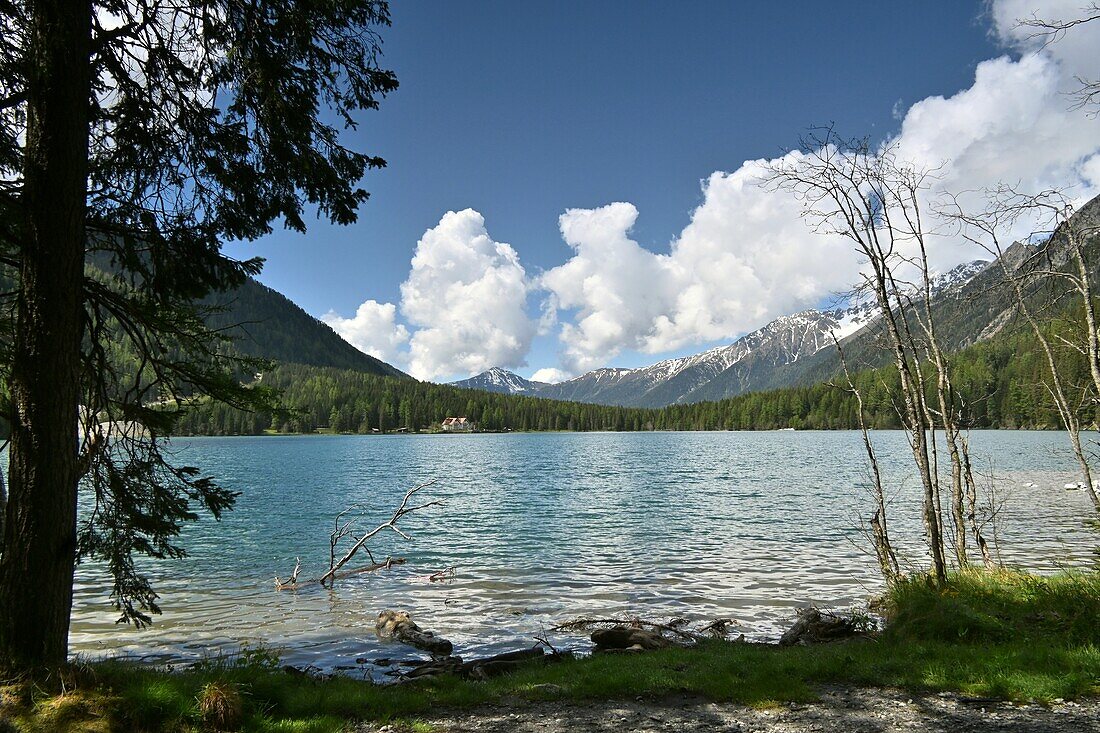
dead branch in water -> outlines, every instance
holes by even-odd
[[[388,521],[381,524],[365,534],[357,538],[355,542],[339,561],[335,561],[335,549],[340,539],[349,535],[353,536],[349,522],[340,528],[339,520],[348,510],[338,515],[331,542],[330,553],[330,569],[319,579],[322,585],[330,585],[337,572],[363,548],[370,539],[388,528],[406,540],[412,539],[397,526],[397,522],[406,515],[442,503],[440,499],[409,507],[409,500],[421,490],[435,483],[437,479],[432,479],[407,491],[400,504]],[[368,550],[368,555],[373,556]]]
[[[372,564],[347,570],[343,570],[335,574],[334,578],[345,578],[380,570],[388,570],[397,565],[402,565],[408,561],[404,558],[399,558],[387,557],[385,561]],[[300,583],[280,582],[278,577],[276,577],[276,590],[296,590],[310,584],[319,583],[320,578],[314,578]]]
[[[277,589],[282,589],[297,585],[299,575],[301,568],[301,564],[300,557],[296,557],[295,565],[291,575],[286,581],[282,581],[279,576],[275,576],[275,584]]]
[[[451,581],[455,579],[457,570],[455,566],[451,566],[442,570],[422,576],[418,576],[415,580],[430,583]]]
[[[330,534],[330,548],[329,569],[320,577],[299,584],[298,577],[301,567],[300,560],[296,558],[296,565],[291,577],[284,581],[275,576],[276,590],[294,590],[307,583],[319,583],[330,588],[336,578],[382,569],[389,569],[392,565],[404,563],[404,558],[388,558],[383,562],[378,562],[366,543],[387,529],[391,530],[407,541],[411,537],[398,527],[398,521],[405,516],[426,508],[443,504],[440,499],[410,506],[410,500],[423,489],[436,483],[437,479],[433,479],[408,490],[390,518],[365,534],[357,535],[354,526],[354,519],[343,519],[353,512],[361,512],[366,508],[361,505],[352,506],[336,515],[333,530]],[[372,563],[368,566],[351,570],[342,570],[361,550],[366,552]],[[353,544],[337,560],[337,552],[342,540],[349,537],[353,538]],[[454,569],[450,568],[430,576],[429,581],[437,581],[453,575]]]

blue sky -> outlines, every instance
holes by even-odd
[[[498,356],[523,375],[544,367],[574,373],[597,364],[636,366],[721,343],[795,305],[812,306],[841,275],[802,287],[798,297],[762,306],[696,328],[672,301],[694,281],[663,282],[667,261],[655,269],[641,259],[632,277],[655,279],[634,290],[614,282],[615,254],[606,273],[581,255],[626,246],[664,256],[708,197],[700,183],[716,172],[736,172],[744,161],[779,156],[812,124],[835,123],[840,131],[882,139],[899,134],[903,117],[914,103],[937,94],[948,98],[973,86],[978,63],[1012,51],[1005,64],[1017,64],[1024,48],[1006,49],[983,2],[869,3],[441,2],[394,2],[392,28],[383,29],[385,64],[396,71],[401,87],[347,137],[352,145],[388,159],[389,168],[369,174],[364,183],[372,195],[355,225],[339,228],[315,221],[305,236],[280,231],[251,244],[231,246],[231,254],[266,257],[262,280],[320,318],[326,314],[351,341],[436,381],[462,377]],[[485,289],[502,289],[501,311],[514,310],[516,296],[524,300],[525,317],[484,308],[461,322],[451,322],[456,303],[434,310],[428,291],[445,293],[450,255],[465,258],[463,237],[479,237],[476,218],[450,223],[437,249],[423,258],[432,272],[410,280],[410,260],[426,231],[440,226],[444,213],[476,210],[490,241],[457,268],[499,267],[502,277],[461,292],[485,301]],[[597,298],[570,290],[574,275],[650,307],[647,287],[668,301],[646,312],[647,322],[627,323]],[[578,219],[575,250],[565,243],[558,219],[568,209],[595,210],[617,201],[633,205],[592,221]],[[352,323],[357,307],[373,299],[383,317]],[[667,337],[654,337],[663,306],[671,320]],[[546,289],[541,276],[578,259],[555,276],[560,287]],[[1078,169],[1090,150],[1066,153]],[[752,246],[715,233],[735,251]],[[539,324],[548,300],[561,306]],[[510,243],[516,262],[496,247]],[[408,279],[414,285],[404,297],[399,286]],[[750,267],[766,267],[757,252]],[[746,292],[733,277],[730,290]]]

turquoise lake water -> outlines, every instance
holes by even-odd
[[[858,524],[866,509],[866,467],[858,432],[778,432],[323,436],[190,439],[173,443],[179,462],[200,466],[243,495],[220,523],[206,518],[187,528],[182,540],[192,555],[185,560],[151,564],[164,611],[147,630],[118,626],[108,602],[109,583],[95,565],[79,568],[70,646],[75,654],[124,655],[160,662],[184,662],[258,643],[278,649],[286,663],[329,669],[354,666],[357,658],[416,656],[409,650],[382,644],[372,633],[376,613],[387,608],[409,610],[420,624],[454,641],[457,653],[471,656],[527,646],[553,625],[577,616],[681,617],[698,622],[730,617],[749,639],[775,639],[801,605],[845,607],[860,603],[882,586]],[[971,435],[977,465],[993,475],[994,496],[1002,514],[996,536],[1004,562],[1043,572],[1086,563],[1098,537],[1081,522],[1090,509],[1084,492],[1062,489],[1076,476],[1061,433],[989,431]],[[445,503],[403,521],[410,542],[390,533],[372,545],[376,556],[405,556],[408,564],[339,581],[331,591],[315,585],[296,592],[275,591],[273,577],[288,576],[298,555],[309,578],[327,568],[329,534],[336,514],[354,503],[372,508],[364,527],[385,520],[408,487],[437,479],[421,496]],[[890,510],[894,539],[912,564],[922,565],[918,482],[907,470],[908,448],[900,431],[875,435],[892,492]],[[428,582],[426,575],[454,566],[452,582]],[[580,637],[550,635],[557,645],[580,645]]]

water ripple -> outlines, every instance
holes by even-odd
[[[178,444],[179,458],[203,467],[242,494],[237,508],[220,523],[205,520],[185,530],[183,540],[191,555],[186,560],[150,564],[165,613],[142,632],[116,625],[103,568],[88,564],[78,568],[71,638],[73,652],[182,662],[256,642],[280,649],[286,662],[330,668],[353,664],[355,658],[409,654],[380,643],[373,635],[373,619],[382,608],[402,608],[469,654],[501,652],[574,615],[733,618],[751,639],[774,638],[799,605],[852,606],[881,586],[857,525],[865,506],[866,474],[857,433],[768,432],[764,433],[545,434],[194,439]],[[1043,571],[1085,562],[1097,538],[1080,521],[1089,511],[1084,493],[1063,491],[1073,466],[1058,433],[986,432],[971,436],[982,466],[992,458],[1003,517],[998,537],[1005,562]],[[354,502],[371,506],[381,522],[406,488],[433,477],[439,482],[424,492],[445,502],[442,508],[407,517],[403,526],[414,541],[385,537],[375,552],[408,557],[407,565],[341,581],[334,591],[311,587],[295,592],[275,592],[272,577],[287,574],[301,555],[307,576],[321,572],[334,515]],[[922,563],[918,483],[905,477],[908,453],[902,433],[880,433],[880,455],[891,487],[892,530],[903,556]],[[425,575],[453,565],[458,571],[453,583],[426,583]],[[550,637],[565,646],[576,639]]]

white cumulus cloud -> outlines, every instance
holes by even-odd
[[[436,227],[427,230],[417,245],[409,277],[401,286],[401,312],[417,329],[410,340],[409,369],[414,376],[425,379],[458,373],[476,373],[494,366],[512,367],[522,366],[536,328],[526,311],[528,280],[517,254],[510,245],[494,241],[487,232],[482,214],[470,209],[447,212]]]
[[[362,351],[386,362],[401,361],[401,348],[409,339],[409,334],[405,326],[395,323],[396,309],[394,304],[367,300],[359,306],[354,316],[350,318],[343,318],[331,310],[320,318],[352,345]]]
[[[561,233],[573,252],[567,262],[544,273],[539,282],[549,293],[546,303],[557,315],[562,367],[574,372],[604,365],[624,349],[658,353],[702,343],[734,338],[779,316],[814,305],[857,282],[860,263],[845,241],[812,233],[800,216],[801,206],[792,197],[762,188],[758,183],[766,161],[748,161],[732,172],[716,172],[703,182],[703,200],[680,235],[664,251],[650,252],[629,236],[639,213],[629,202],[567,211],[560,218]],[[1080,12],[1080,0],[998,0],[989,7],[996,36],[1022,56],[991,59],[978,65],[972,86],[951,96],[928,97],[898,112],[902,128],[891,141],[901,159],[938,171],[927,204],[944,191],[959,193],[1007,183],[1025,190],[1064,189],[1080,203],[1100,193],[1100,118],[1076,108],[1067,92],[1077,87],[1076,76],[1099,77],[1100,20],[1077,27],[1056,43],[1041,46],[1015,20],[1033,15],[1062,20]],[[930,264],[940,270],[984,254],[943,236],[935,241]]]
[[[1097,21],[1079,25],[1062,34],[1055,36],[1044,35],[1030,21],[1039,20],[1057,23],[1075,20],[1094,14],[1087,11],[1089,0],[994,0],[989,7],[993,33],[1005,46],[1021,52],[1032,52],[1043,50],[1064,65],[1070,73],[1065,76],[1064,92],[1074,91],[1079,87],[1075,77],[1094,79],[1100,75],[1097,53]]]
[[[582,371],[602,365],[625,348],[655,354],[692,344],[728,338],[758,326],[780,314],[796,310],[850,284],[857,258],[839,238],[812,239],[799,215],[798,202],[788,195],[771,192],[757,185],[762,163],[748,163],[732,174],[716,173],[703,183],[704,201],[666,254],[650,252],[628,236],[639,213],[632,204],[616,203],[593,210],[570,209],[559,219],[563,237],[575,252],[565,264],[546,272],[540,280],[560,308],[576,311],[573,320],[561,325],[562,362],[567,370]]]
[[[940,167],[936,188],[957,193],[973,192],[1002,183],[1018,186],[1020,190],[1036,192],[1058,187],[1080,203],[1100,194],[1093,172],[1095,158],[1100,149],[1100,121],[1083,110],[1071,110],[1072,103],[1060,90],[1069,72],[1057,59],[1045,52],[1025,55],[1017,61],[1004,57],[978,64],[974,85],[950,97],[930,97],[912,106],[905,117],[897,143],[899,157],[927,167]],[[975,204],[979,196],[972,194],[967,198]],[[1100,49],[1100,34],[1096,34],[1096,44]],[[950,260],[950,249],[941,255]]]
[[[493,366],[522,367],[537,325],[525,313],[529,281],[515,251],[510,245],[494,241],[487,233],[482,215],[471,209],[447,212],[436,226],[427,230],[418,242],[407,279],[401,285],[400,313],[412,329],[396,322],[397,307],[392,303],[364,302],[351,319],[329,312],[322,319],[355,347],[397,365],[421,380],[477,373]]]
[[[560,232],[569,249],[566,262],[530,279],[512,246],[492,240],[478,211],[449,212],[419,240],[407,280],[402,284],[400,306],[367,300],[350,319],[327,313],[324,320],[355,345],[424,379],[479,372],[493,366],[522,367],[534,335],[557,333],[561,363],[535,373],[538,381],[556,381],[608,363],[625,350],[656,354],[736,337],[782,315],[816,305],[857,282],[861,263],[846,241],[813,233],[801,216],[801,204],[789,194],[763,188],[758,181],[770,161],[747,161],[732,171],[717,171],[701,182],[703,199],[680,234],[657,252],[641,246],[630,234],[640,215],[635,206],[622,201],[590,209],[568,209],[559,219]],[[893,110],[901,126],[892,140],[899,158],[938,171],[924,204],[930,204],[943,191],[967,193],[976,206],[982,189],[1006,182],[1023,190],[1064,189],[1080,203],[1100,193],[1100,117],[1073,106],[1077,77],[1100,78],[1100,21],[1078,26],[1053,43],[1044,44],[1016,22],[1025,17],[1066,20],[1079,15],[1084,0],[995,0],[988,6],[993,35],[1018,57],[1000,57],[978,64],[971,86],[948,96],[933,96]],[[932,238],[931,265],[940,271],[983,254],[947,236]],[[541,290],[541,313],[532,319],[526,301],[532,290]],[[1020,222],[1019,236],[1027,235],[1028,222]]]

